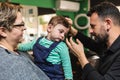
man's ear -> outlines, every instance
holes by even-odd
[[[2,37],[6,37],[7,36],[6,31],[7,30],[3,27],[0,27],[0,34]]]
[[[112,20],[110,18],[106,18],[105,22],[106,20],[107,30],[108,32],[111,28],[111,25],[113,25]]]

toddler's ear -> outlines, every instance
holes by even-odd
[[[50,31],[51,33],[51,30],[53,26],[50,24],[48,24],[47,29],[48,34]]]

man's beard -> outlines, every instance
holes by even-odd
[[[107,49],[107,44],[109,35],[107,34],[102,35],[95,36],[95,38],[94,38],[97,43],[102,44],[104,49]]]
[[[94,39],[98,46],[100,46],[99,50],[97,51],[100,51],[96,53],[100,56],[98,57],[102,57],[103,56],[105,51],[107,50],[107,46],[108,38],[109,37],[108,34],[103,34],[105,35],[93,35]]]
[[[104,35],[100,36],[101,35],[95,36],[95,41],[99,43],[105,43],[105,45],[108,41],[108,35],[106,34],[103,36]]]

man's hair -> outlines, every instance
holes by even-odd
[[[60,16],[55,16],[53,17],[52,17],[48,24],[49,25],[50,24],[54,26],[57,26],[55,25],[60,24],[66,27],[66,28],[70,28],[71,27],[71,23],[70,25],[69,22],[64,18],[66,17]]]
[[[17,12],[19,12],[22,7],[21,7],[18,5],[14,5],[10,3],[1,2],[0,5],[0,27],[3,27],[9,30],[11,30],[15,21],[17,17]]]
[[[103,2],[99,4],[90,9],[90,10],[87,15],[90,16],[94,13],[97,13],[100,18],[104,20],[104,19],[108,17],[112,19],[113,23],[117,25],[120,25],[120,13],[118,9],[113,3],[109,2]]]

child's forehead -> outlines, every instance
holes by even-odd
[[[53,27],[62,26],[66,28],[70,28],[68,27],[63,24],[57,24]]]
[[[53,27],[58,27],[65,28],[69,28],[67,27],[62,24],[57,24]]]
[[[66,31],[67,29],[67,31],[71,29],[67,27],[65,27],[65,26],[61,24],[58,24],[53,28]]]

